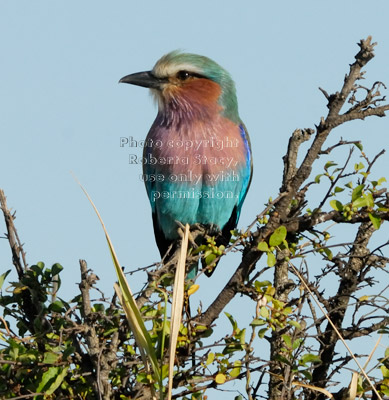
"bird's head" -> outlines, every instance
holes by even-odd
[[[127,83],[149,88],[158,100],[159,112],[164,113],[176,112],[194,116],[198,114],[222,113],[226,117],[238,124],[239,119],[235,85],[229,73],[214,61],[206,57],[198,55],[173,51],[163,56],[155,65],[152,70],[128,75],[122,78],[119,82]]]

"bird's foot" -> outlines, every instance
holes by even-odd
[[[195,237],[192,234],[192,226],[194,225],[191,225],[188,238],[189,242],[195,250],[198,246],[195,241]],[[181,222],[176,220],[176,222],[179,227],[177,231],[181,239],[183,239],[185,227]]]

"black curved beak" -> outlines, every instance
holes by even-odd
[[[128,75],[120,79],[119,83],[126,83],[144,87],[154,89],[161,89],[162,84],[166,83],[169,80],[165,79],[156,77],[151,71],[144,71],[146,72],[141,72]]]

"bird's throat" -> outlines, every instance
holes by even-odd
[[[182,126],[182,124],[190,124],[197,121],[211,121],[216,118],[218,118],[223,110],[223,107],[219,104],[219,100],[221,92],[220,86],[214,82],[204,79],[197,80],[181,86],[172,85],[166,88],[160,93],[159,104],[159,117],[160,123],[170,125]]]

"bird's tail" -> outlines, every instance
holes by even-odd
[[[194,263],[196,264],[191,264],[188,268],[188,273],[187,271],[186,279],[187,281],[191,280],[195,281],[195,279],[198,273],[198,262]]]

